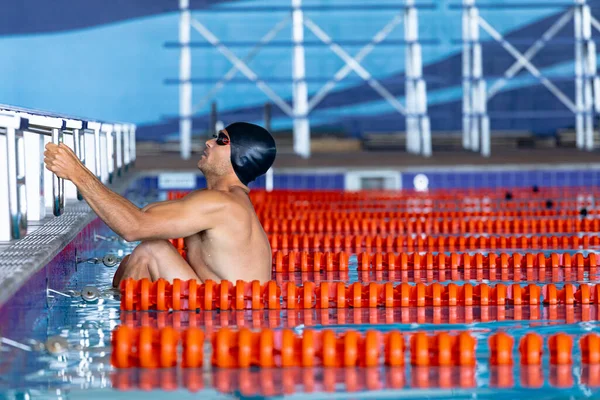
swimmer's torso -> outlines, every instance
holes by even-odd
[[[232,206],[215,228],[195,234],[185,238],[187,260],[202,281],[209,279],[219,281],[224,279],[235,283],[236,280],[243,280],[247,281],[256,280],[263,282],[270,280],[272,264],[271,249],[266,235],[259,221],[252,204],[246,193],[240,189],[233,189],[228,194],[232,200]]]

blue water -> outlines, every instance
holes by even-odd
[[[32,352],[6,345],[0,346],[0,398],[128,398],[135,397],[164,398],[166,389],[183,398],[201,395],[205,398],[296,397],[376,398],[420,397],[439,398],[521,398],[531,395],[541,398],[600,397],[600,369],[581,364],[578,340],[584,334],[599,330],[600,309],[595,306],[414,307],[391,309],[339,309],[171,312],[122,312],[119,308],[119,294],[110,286],[115,269],[82,261],[66,286],[48,300],[50,308],[42,309],[35,325],[11,329],[5,322],[0,327],[0,331],[5,337],[32,347]],[[477,340],[477,365],[473,367],[410,367],[408,348],[406,366],[399,368],[365,368],[335,369],[309,368],[228,370],[206,367],[202,369],[117,370],[110,366],[110,334],[120,323],[132,326],[174,326],[179,329],[198,325],[210,333],[222,326],[283,329],[290,328],[301,334],[306,329],[332,329],[337,332],[353,329],[363,332],[372,329],[384,332],[394,329],[409,333],[421,331],[431,332],[468,330]],[[397,282],[449,283],[452,278],[450,271],[391,272],[357,271],[356,257],[352,256],[348,272],[296,273],[278,273],[272,277],[279,282],[292,281]],[[546,343],[548,336],[558,332],[568,333],[574,338],[573,365],[565,367],[550,366],[547,351],[542,366],[519,366],[518,340],[532,330],[542,335]],[[92,232],[96,239],[93,249],[76,253],[77,260],[86,260],[112,253],[121,258],[135,247],[116,239],[104,224]],[[519,283],[554,283],[560,288],[565,283],[596,283],[599,275],[573,270],[547,268],[545,276],[521,274]],[[489,366],[488,337],[498,331],[507,332],[515,338],[514,355],[515,365],[501,368]],[[514,283],[513,271],[497,271],[494,277],[484,270],[479,278],[473,270],[468,280],[462,275],[454,283]],[[67,339],[68,350],[56,356],[35,349],[40,342],[57,335]],[[86,284],[98,288],[102,297],[94,303],[86,303],[72,291],[80,291]],[[135,202],[140,206],[160,195],[155,193],[150,197],[136,197]],[[506,253],[527,251],[514,248]]]

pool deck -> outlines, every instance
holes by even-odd
[[[374,151],[315,153],[308,160],[289,153],[279,153],[274,165],[275,169],[311,168],[381,168],[404,169],[424,167],[493,166],[525,165],[533,167],[537,165],[588,165],[600,163],[600,151],[589,152],[570,149],[552,148],[548,149],[501,149],[495,152],[488,158],[484,158],[480,154],[466,151],[442,151],[436,152],[429,158],[397,151],[393,152]],[[201,154],[192,154],[192,158],[188,160],[181,159],[179,153],[174,151],[163,151],[149,144],[139,146],[136,164],[137,170],[194,170]]]

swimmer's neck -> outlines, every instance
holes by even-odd
[[[205,176],[207,184],[207,189],[211,190],[215,190],[228,192],[235,187],[242,189],[245,193],[249,193],[250,189],[239,180],[236,175],[216,176]]]

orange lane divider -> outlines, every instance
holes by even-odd
[[[333,253],[328,252],[324,253],[318,252],[300,252],[298,253],[293,251],[286,254],[276,251],[273,255],[273,271],[277,272],[310,271],[316,272],[323,271],[348,271],[349,267],[349,255],[343,252]]]
[[[291,395],[295,393],[321,393],[338,393],[342,391],[358,394],[367,390],[440,389],[471,389],[476,387],[476,366],[442,366],[438,367],[404,366],[403,367],[331,368],[313,367],[299,368],[216,369],[211,372],[211,381],[207,388],[214,389],[225,394],[248,397],[267,397]],[[139,389],[146,391],[159,389],[170,391],[186,389],[191,392],[197,392],[205,388],[205,379],[206,373],[202,368],[174,369],[132,369],[116,369],[110,374],[112,387],[117,390],[124,391]],[[520,388],[540,388],[547,382],[550,386],[560,389],[568,389],[576,386],[571,365],[550,365],[549,371],[540,365],[500,365],[489,367],[490,375],[489,384],[491,388],[510,389],[515,387],[515,371],[520,380],[519,384]],[[578,382],[591,388],[600,386],[600,365],[590,364],[582,364],[578,373]],[[545,377],[545,371],[549,372]]]
[[[180,199],[184,197],[188,194],[192,192],[190,191],[168,191],[167,194],[167,200],[176,200]]]
[[[187,260],[187,255],[184,240],[184,238],[179,238],[175,239],[169,239],[169,242],[175,247],[178,252],[183,258]]]
[[[450,283],[446,286],[439,283],[426,284],[420,283],[413,285],[402,283],[395,285],[391,282],[362,284],[358,282],[347,284],[340,282],[323,282],[317,285],[313,282],[306,282],[301,286],[297,286],[292,282],[287,282],[280,286],[273,280],[262,285],[257,281],[248,282],[237,281],[235,285],[228,281],[218,283],[208,280],[204,283],[199,283],[195,280],[183,281],[175,279],[172,285],[162,278],[153,283],[146,279],[139,280],[127,279],[121,282],[121,309],[126,310],[190,310],[295,309],[322,308],[364,308],[381,307],[390,308],[416,306],[495,305],[513,304],[514,305],[541,304],[543,299],[544,304],[600,304],[600,284],[565,284],[560,290],[554,283],[542,286],[531,284],[522,287],[517,283],[509,285],[502,284],[490,285],[483,283],[475,285],[468,283],[460,285]]]
[[[216,313],[209,311],[182,311],[167,313],[121,313],[121,324],[134,328],[145,326],[156,328],[172,327],[178,330],[194,327],[203,328],[207,336],[220,327],[279,328],[294,328],[300,324],[307,327],[336,325],[379,324],[465,324],[501,321],[536,321],[540,320],[563,321],[567,324],[592,321],[600,321],[600,308],[594,305],[571,304],[573,305],[529,305],[477,306],[440,306],[429,309],[424,307],[403,307],[399,309],[388,308],[352,309],[336,309],[334,313],[329,309],[273,310],[238,310]]]
[[[247,328],[236,330],[221,328],[210,338],[211,364],[218,368],[279,367],[371,367],[382,365],[393,367],[404,366],[406,349],[405,336],[409,338],[408,344],[410,364],[414,366],[473,366],[477,363],[476,352],[477,339],[466,330],[452,334],[445,332],[430,334],[423,332],[405,333],[395,330],[383,333],[371,329],[362,334],[352,329],[337,334],[332,330],[305,330],[299,335],[290,329],[253,331]],[[171,368],[179,365],[183,368],[196,368],[204,365],[205,335],[201,329],[189,328],[179,333],[171,327],[159,329],[148,327],[134,328],[120,326],[113,330],[111,364],[117,368]],[[549,335],[546,350],[541,335],[530,332],[519,338],[520,365],[541,365],[545,354],[549,355],[550,365],[573,365],[573,336],[563,333]],[[513,337],[503,332],[491,334],[488,340],[489,348],[488,360],[491,365],[513,365]],[[582,364],[600,364],[600,335],[592,333],[579,338]]]
[[[547,342],[550,364],[555,365],[569,365],[573,364],[572,352],[573,348],[573,337],[564,333],[557,333],[549,337]],[[488,340],[490,351],[490,364],[495,365],[511,365],[513,362],[512,356],[513,348],[513,338],[509,335],[503,332],[492,334]],[[543,337],[536,333],[531,332],[521,337],[519,344],[520,362],[523,365],[541,365],[544,352]],[[587,334],[581,338],[579,342],[581,353],[581,362],[584,364],[600,364],[600,336],[596,334]]]
[[[344,219],[292,220],[270,219],[262,221],[263,229],[270,234],[316,234],[387,235],[422,234],[432,235],[447,234],[487,233],[492,234],[520,234],[524,233],[533,234],[560,233],[596,232],[600,231],[600,219],[525,219],[520,218],[516,219],[476,219],[469,219],[417,220],[411,221],[405,220],[367,219]]]
[[[481,253],[470,254],[466,253],[453,253],[449,256],[439,253],[435,255],[431,253],[421,254],[417,252],[413,253],[378,253],[372,254],[364,252],[358,255],[358,270],[395,271],[413,270],[411,271],[431,270],[482,269],[515,269],[519,270],[553,268],[581,268],[595,273],[599,260],[594,252],[585,257],[580,252],[573,255],[566,253],[551,253],[548,257],[541,253],[536,254],[530,253],[509,255],[505,253],[496,254],[491,252],[486,256]],[[276,261],[285,260],[285,256],[278,256]],[[287,265],[282,262],[281,271]],[[280,267],[276,264],[275,269]]]
[[[179,365],[192,368],[202,366],[203,360],[204,331],[196,328],[189,328],[180,334],[174,328],[168,327],[159,330],[146,327],[135,329],[124,326],[120,326],[113,331],[111,343],[112,347],[111,364],[118,368],[130,368],[134,367],[149,368],[170,368]],[[182,348],[180,359],[178,354],[181,340]]]
[[[372,212],[393,213],[398,212],[407,213],[436,212],[459,213],[471,209],[482,209],[486,212],[501,212],[509,216],[511,212],[525,212],[529,211],[542,212],[546,210],[569,210],[570,217],[583,216],[598,216],[595,204],[599,201],[597,197],[594,201],[586,202],[563,200],[523,201],[500,202],[492,203],[459,201],[447,202],[426,201],[398,203],[374,202],[358,202],[354,203],[336,202],[307,202],[271,204],[267,205],[254,203],[256,212],[260,214],[272,212],[277,215],[285,213],[298,213],[314,211],[325,212],[338,212],[349,213]],[[578,214],[584,209],[584,214]]]
[[[347,211],[327,210],[315,210],[311,209],[307,210],[292,210],[288,209],[280,210],[276,210],[264,209],[257,214],[261,221],[272,219],[286,219],[307,220],[330,219],[437,219],[458,219],[471,218],[475,219],[488,218],[496,219],[517,218],[522,218],[531,219],[549,217],[577,217],[582,216],[582,211],[579,207],[574,209],[540,209],[504,210],[500,209],[479,211],[379,211],[371,211],[351,210]],[[585,216],[592,217],[600,214],[600,210],[586,208],[584,212]]]
[[[565,198],[565,188],[538,188],[538,193],[532,192],[531,188],[496,188],[492,189],[472,188],[467,189],[458,188],[454,189],[437,189],[431,192],[403,191],[364,191],[350,192],[339,190],[332,191],[314,190],[275,190],[270,192],[254,190],[250,195],[253,201],[266,203],[297,202],[308,201],[335,202],[396,201],[426,200],[451,201],[470,201],[482,199],[497,200],[507,200],[506,194],[510,192],[510,200],[540,198],[544,199],[550,196],[557,198]],[[600,191],[596,188],[584,187],[569,187],[569,193],[576,193],[578,198],[583,201],[598,195]]]
[[[220,368],[275,367],[312,367],[316,366],[331,367],[373,367],[379,365],[396,367],[405,365],[405,342],[403,334],[399,331],[381,332],[370,330],[362,334],[351,329],[338,334],[331,330],[318,331],[307,329],[299,335],[290,329],[252,331],[246,328],[235,330],[220,328],[211,338],[212,355],[211,360],[212,365]],[[113,351],[111,358],[112,365],[118,368],[169,368],[179,365],[184,368],[202,367],[205,336],[198,328],[190,328],[179,333],[172,328],[155,329],[148,327],[136,329],[125,326],[118,326],[113,333],[112,342]],[[475,353],[476,339],[464,331],[454,335],[444,332],[431,335],[421,332],[410,335],[411,366],[472,366],[476,363]],[[182,352],[178,352],[181,343]]]
[[[364,283],[389,281],[394,282],[422,283],[460,281],[488,281],[492,283],[496,281],[519,283],[538,283],[585,282],[596,281],[590,277],[590,271],[596,272],[593,267],[589,269],[569,267],[547,268],[485,268],[479,269],[467,267],[459,269],[407,270],[395,270],[391,271],[381,270],[357,270],[357,280]],[[288,281],[292,281],[297,284],[307,281],[318,283],[323,281],[340,280],[347,281],[350,273],[342,271],[338,272],[287,272],[275,273],[273,279],[279,284]]]
[[[585,249],[600,246],[600,236],[595,235],[571,236],[450,236],[386,236],[376,235],[372,236],[352,235],[347,236],[323,234],[324,235],[270,234],[269,239],[273,251],[312,251],[335,252],[344,251],[348,253],[379,251],[391,252],[410,251],[457,251],[491,249]]]
[[[434,388],[450,389],[455,388],[476,388],[476,372],[474,366],[443,366],[437,367],[403,366],[399,367],[331,368],[314,367],[239,369],[216,369],[210,373],[212,381],[210,387],[222,393],[248,397],[268,397],[290,395],[298,392],[307,393],[338,392],[342,390],[348,392],[356,392],[368,390],[403,389],[410,387],[417,389]],[[199,369],[117,369],[111,373],[112,388],[123,391],[135,389],[148,390],[161,389],[167,391],[181,389],[196,392],[205,388],[205,371]],[[410,380],[408,380],[407,371],[410,371]]]

